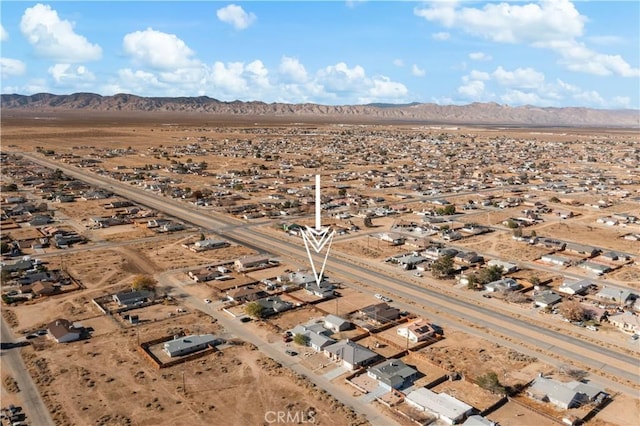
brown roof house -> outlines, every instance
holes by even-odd
[[[65,343],[74,341],[80,339],[82,328],[76,327],[71,321],[64,319],[57,319],[47,325],[48,335],[58,343]]]

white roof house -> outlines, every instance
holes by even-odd
[[[422,411],[427,411],[433,414],[448,424],[455,424],[460,422],[473,411],[473,407],[445,393],[436,393],[426,388],[419,388],[409,393],[405,398],[406,403]]]
[[[204,349],[217,343],[217,338],[211,334],[205,334],[203,335],[191,335],[172,340],[164,343],[163,349],[168,356],[173,357],[180,356],[195,352]]]

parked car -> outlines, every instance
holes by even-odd
[[[205,300],[204,298],[204,303],[209,304],[212,302],[210,299],[206,298]]]
[[[288,355],[292,356],[296,356],[297,354],[297,352],[292,350],[287,349],[286,351],[285,349],[285,353]]]

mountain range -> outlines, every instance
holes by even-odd
[[[106,96],[90,93],[76,93],[68,95],[42,93],[34,95],[2,94],[0,106],[3,111],[18,111],[40,113],[48,113],[82,111],[109,112],[152,112],[175,113],[200,113],[209,115],[256,116],[302,119],[353,120],[384,122],[417,122],[450,124],[524,126],[608,127],[615,128],[640,128],[640,110],[613,110],[572,107],[555,108],[551,107],[522,106],[514,107],[492,103],[474,103],[466,105],[441,105],[429,103],[346,105],[333,106],[310,103],[296,104],[234,101],[224,102],[206,96],[194,97],[142,97],[129,94]]]

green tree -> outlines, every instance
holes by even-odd
[[[308,346],[309,342],[309,337],[305,335],[298,333],[296,334],[295,334],[293,338],[293,342],[301,346]]]
[[[484,389],[488,390],[492,393],[497,394],[504,394],[506,390],[504,386],[500,382],[496,373],[492,371],[489,371],[475,380],[476,384]]]
[[[431,264],[432,277],[439,279],[443,279],[448,278],[452,276],[454,272],[454,264],[452,255],[445,255],[447,256],[442,256]]]
[[[493,265],[482,269],[478,272],[477,276],[479,283],[484,285],[501,279],[502,278],[503,268],[497,265]]]
[[[263,306],[256,302],[249,302],[245,307],[245,313],[250,316],[254,318],[262,318],[264,309]]]
[[[133,291],[137,291],[143,290],[154,291],[158,282],[151,276],[149,275],[142,275],[142,274],[134,277],[131,284]]]

